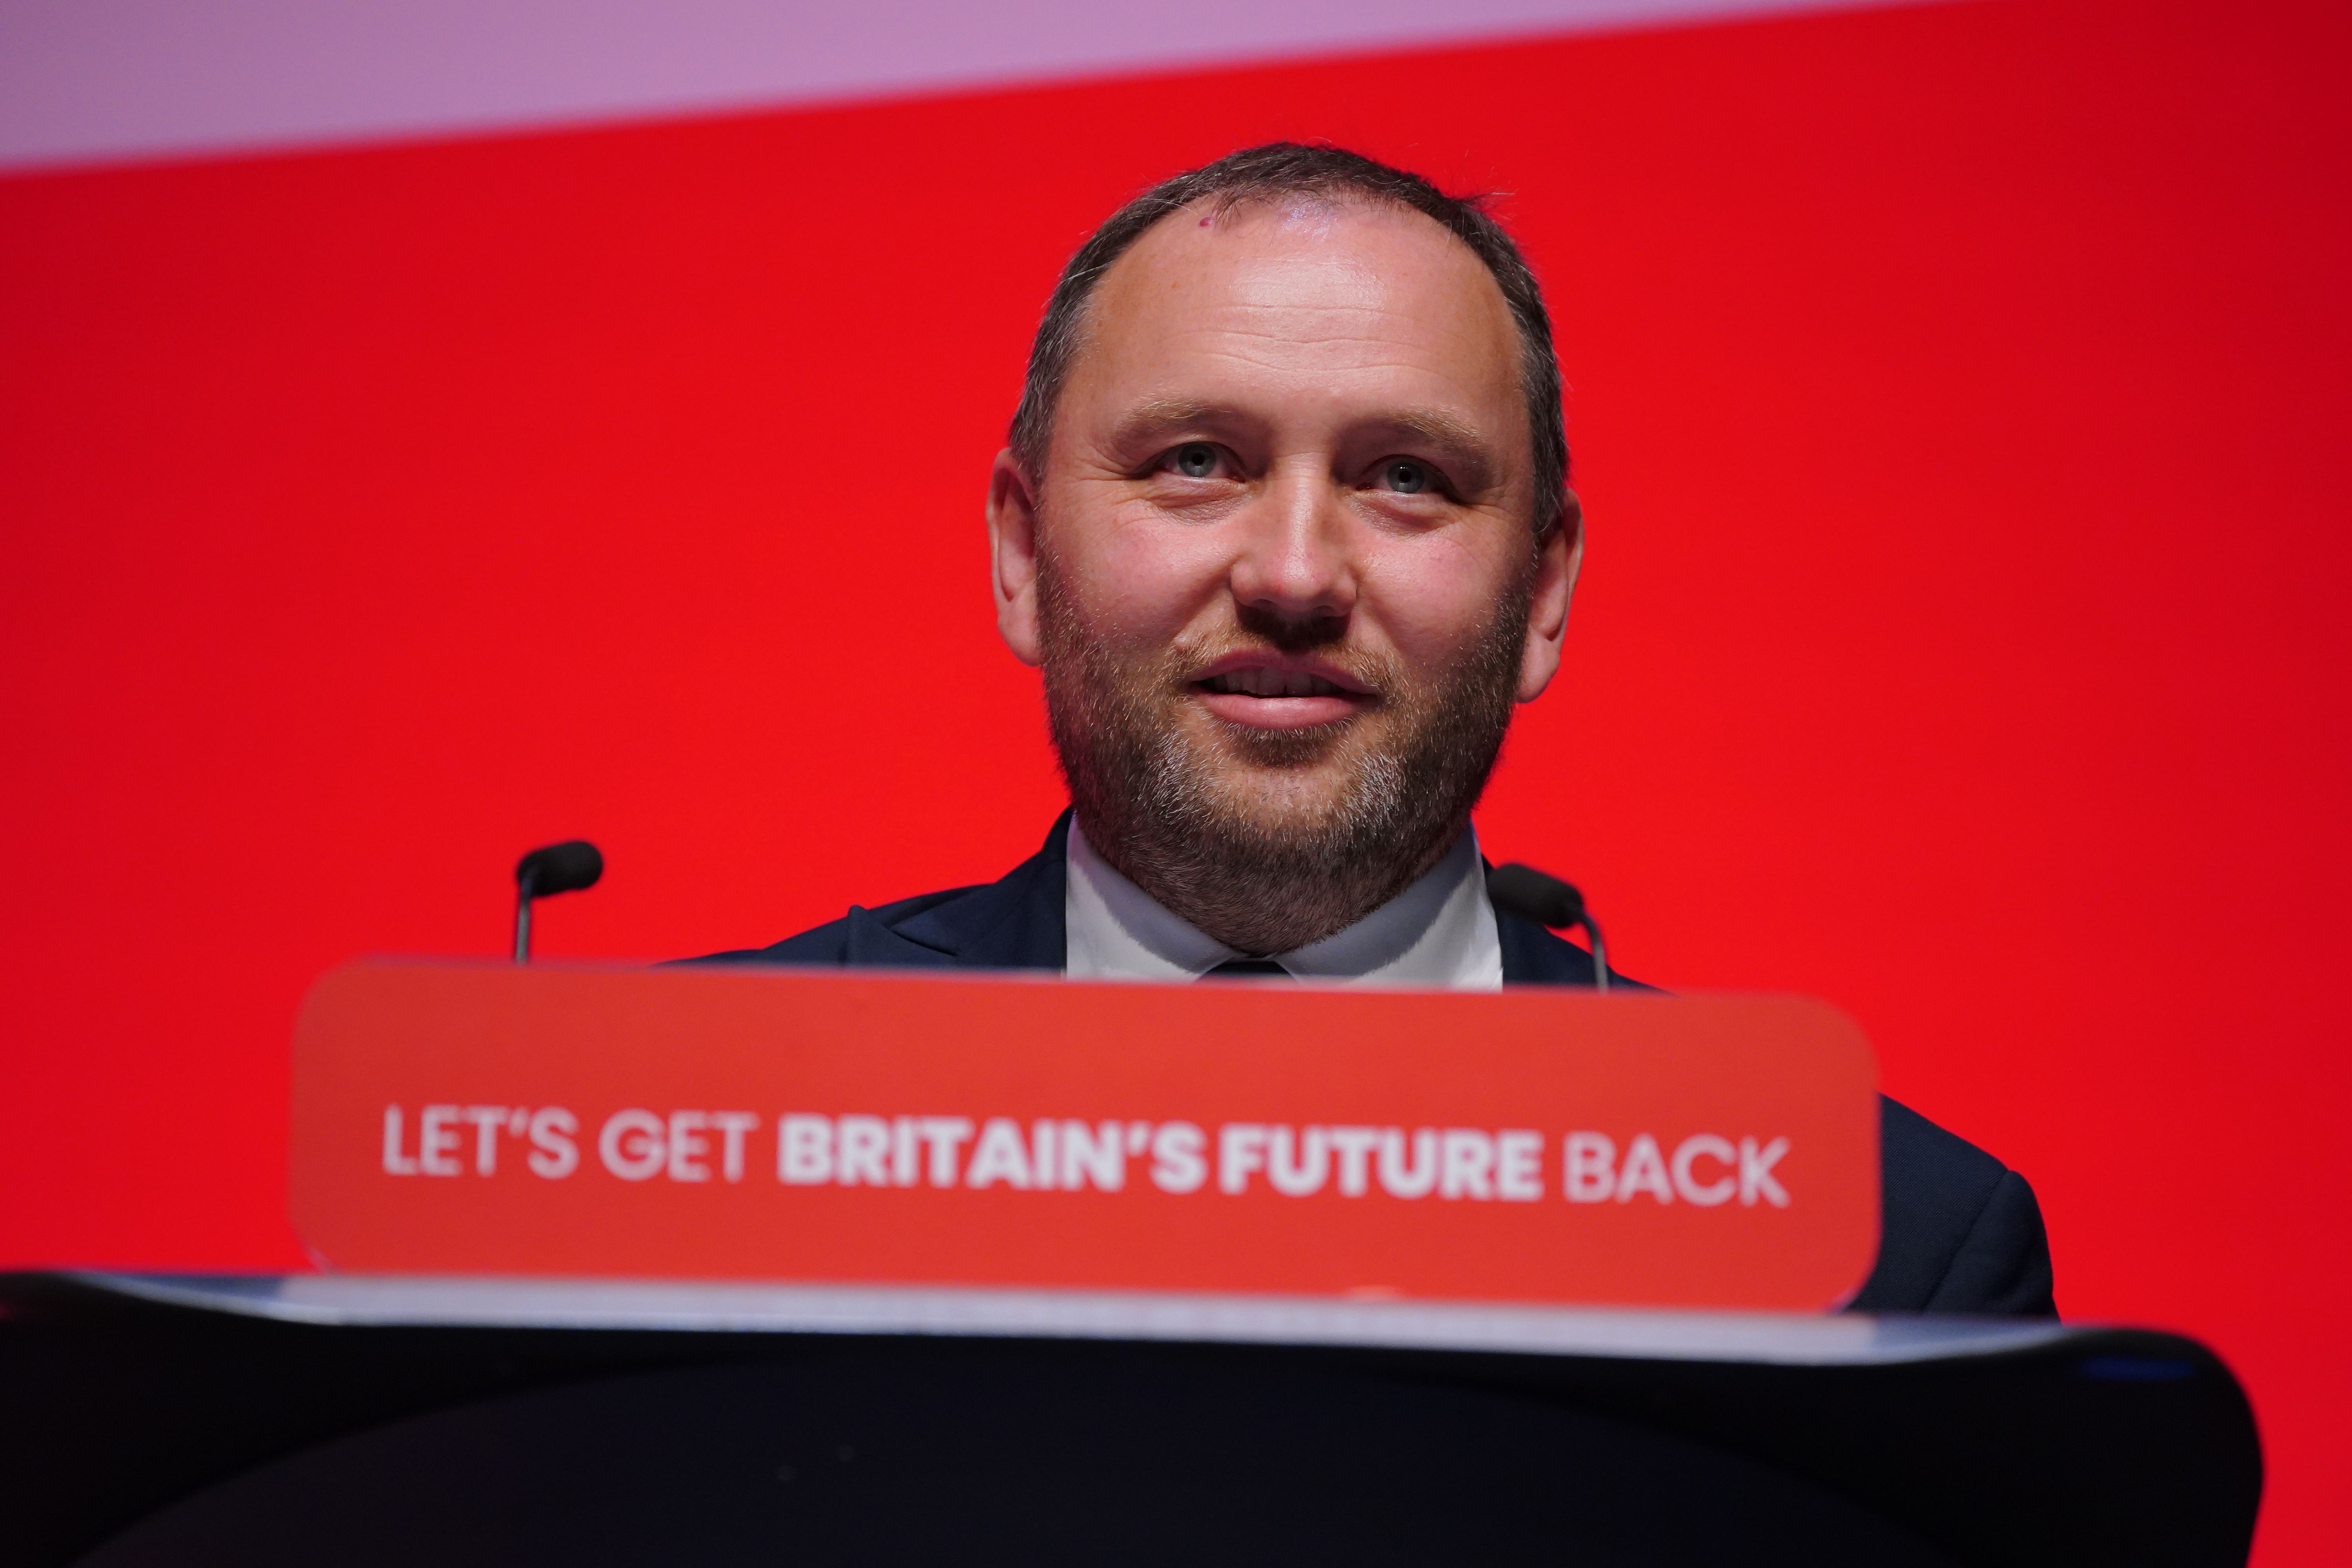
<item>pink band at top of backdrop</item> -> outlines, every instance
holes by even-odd
[[[289,0],[223,0],[199,6],[162,0],[15,0],[0,9],[0,169],[203,154],[661,115],[1514,36],[1641,26],[1866,5],[1871,0],[1459,0],[1441,7],[1412,0],[863,0],[856,5],[780,4],[757,0],[355,0],[326,6]]]

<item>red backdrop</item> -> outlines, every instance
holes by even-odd
[[[289,1026],[308,980],[358,951],[496,952],[519,849],[577,833],[607,849],[606,884],[543,911],[544,952],[656,956],[767,942],[862,903],[993,876],[1032,848],[1059,804],[1033,680],[993,640],[979,505],[1034,317],[1059,262],[1093,220],[1150,178],[1263,137],[1328,136],[1508,198],[1558,310],[1591,548],[1563,682],[1524,717],[1481,823],[1489,847],[1582,881],[1631,973],[1673,986],[1801,989],[1847,1006],[1878,1043],[1888,1089],[2029,1173],[2044,1200],[2069,1315],[2178,1325],[2215,1343],[2251,1385],[2273,1467],[2261,1562],[2321,1563],[2352,1540],[2340,1316],[2352,1199],[2336,1165],[2346,1091],[2352,658],[2343,428],[2352,406],[2352,13],[2332,4],[1989,2],[653,126],[0,180],[0,703],[9,847],[0,994],[0,1265],[300,1268],[283,1215]]]

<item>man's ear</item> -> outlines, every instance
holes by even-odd
[[[1037,603],[1037,510],[1035,487],[1013,451],[1008,448],[998,453],[992,472],[986,510],[991,549],[992,587],[1002,637],[1017,658],[1033,667],[1042,663]]]
[[[1560,523],[1542,547],[1538,556],[1517,696],[1519,702],[1532,701],[1546,689],[1560,666],[1565,630],[1575,584],[1580,569],[1584,538],[1580,505],[1572,491],[1566,495]]]

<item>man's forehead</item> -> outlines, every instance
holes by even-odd
[[[1181,290],[1228,282],[1232,275],[1275,260],[1369,278],[1405,274],[1465,296],[1465,302],[1503,308],[1500,291],[1475,256],[1452,234],[1426,215],[1374,199],[1308,192],[1232,200],[1204,198],[1162,219],[1143,233],[1106,274],[1097,292],[1097,308],[1137,305],[1147,291]]]
[[[1328,355],[1335,365],[1387,355],[1422,374],[1459,381],[1478,393],[1517,389],[1517,333],[1499,288],[1477,257],[1441,225],[1417,212],[1374,201],[1286,196],[1220,206],[1205,200],[1160,220],[1109,268],[1096,294],[1075,372],[1084,381],[1203,346],[1221,355],[1243,374],[1260,358],[1269,363],[1303,353]]]

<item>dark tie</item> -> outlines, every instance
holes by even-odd
[[[1275,960],[1261,958],[1234,958],[1219,964],[1206,973],[1202,978],[1265,978],[1268,977],[1291,978],[1287,971]]]

